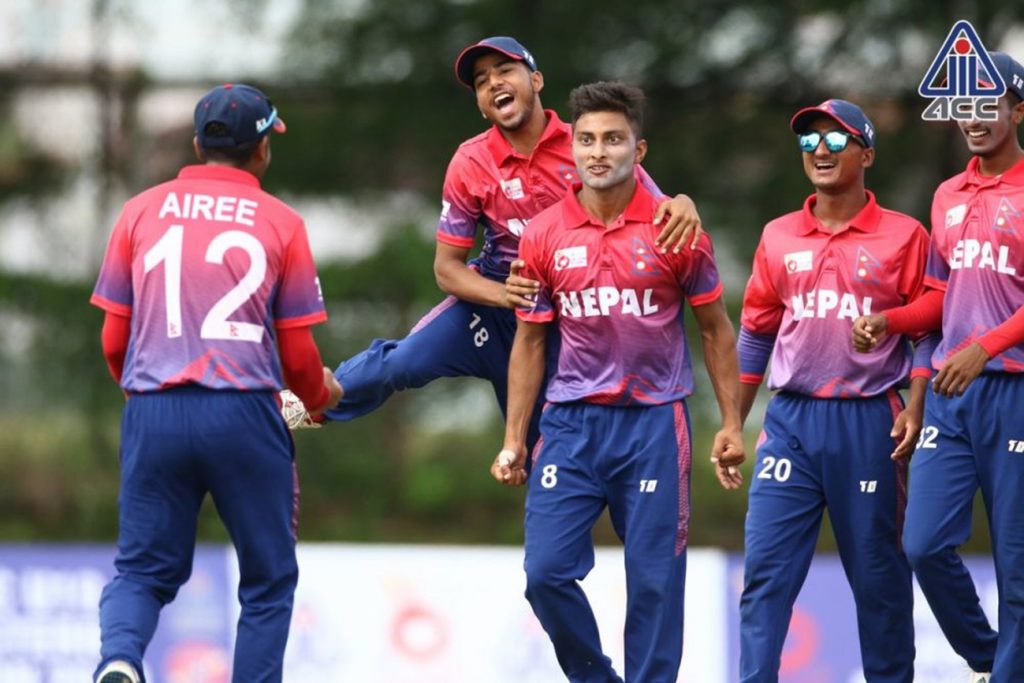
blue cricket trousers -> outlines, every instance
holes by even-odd
[[[631,683],[675,683],[681,661],[691,454],[689,422],[684,401],[645,407],[615,407],[582,403],[552,404],[545,409],[541,420],[542,435],[528,484],[525,520],[526,597],[552,642],[561,668],[572,683],[622,683],[603,652],[594,615],[579,583],[595,565],[591,529],[607,505],[615,530],[624,543],[627,592],[625,631],[625,680]]]
[[[421,387],[441,377],[476,377],[490,381],[503,416],[506,412],[509,359],[517,325],[514,310],[471,303],[449,296],[420,320],[405,338],[398,340],[375,339],[367,349],[339,365],[334,374],[344,389],[344,397],[337,407],[325,414],[329,420],[348,421],[378,409],[395,391]],[[531,423],[528,444],[532,449],[539,433],[540,408],[544,402],[542,389]],[[557,335],[548,334],[548,367],[557,357]]]
[[[893,392],[866,399],[825,399],[780,392],[770,400],[756,454],[745,529],[745,572],[741,605],[741,648],[740,679],[747,683],[777,682],[782,652],[794,604],[812,560],[824,508],[828,507],[840,557],[855,599],[864,675],[868,682],[909,683],[913,681],[914,642],[912,582],[910,568],[900,548],[900,530],[906,498],[906,463],[895,464],[889,457],[896,443],[889,435],[896,415],[904,407],[897,393]]]
[[[986,373],[975,379],[963,396],[950,398],[928,393],[924,425],[911,468],[911,495],[904,535],[906,551],[927,601],[950,644],[974,671],[991,671],[993,683],[1024,682],[1024,482],[1024,374]],[[970,537],[973,498],[979,487],[988,513],[999,594],[998,636],[992,629],[980,605],[973,581],[955,550]]]
[[[115,578],[104,588],[100,602],[101,662],[97,672],[111,659],[127,660],[141,673],[144,653],[155,631],[160,609],[172,600],[191,574],[198,514],[203,497],[209,492],[234,544],[239,561],[241,615],[238,623],[233,672],[233,683],[280,682],[298,572],[295,554],[298,490],[291,438],[279,413],[275,392],[233,392],[190,387],[132,395],[126,403],[122,424],[119,532]]]

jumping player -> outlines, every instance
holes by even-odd
[[[875,161],[875,130],[860,108],[848,101],[833,99],[798,112],[790,122],[802,152],[804,170],[815,190],[801,209],[775,219],[764,227],[744,299],[740,331],[741,413],[746,420],[771,356],[770,388],[777,391],[768,404],[757,452],[745,529],[745,571],[741,607],[741,680],[747,683],[777,682],[781,656],[793,605],[811,562],[824,508],[828,507],[841,559],[856,601],[864,675],[868,682],[913,682],[914,644],[911,571],[901,551],[899,537],[906,492],[906,461],[920,429],[928,371],[926,366],[914,369],[910,403],[905,409],[897,389],[911,375],[912,357],[908,340],[894,337],[867,357],[851,353],[850,332],[854,319],[868,311],[906,303],[920,296],[929,239],[923,226],[911,217],[880,207],[865,186],[865,172]],[[718,469],[723,485],[735,489],[740,479]],[[930,345],[922,344],[918,358],[925,359]]]
[[[592,83],[571,92],[572,148],[580,180],[563,200],[536,216],[520,245],[526,276],[542,283],[534,305],[515,311],[519,320],[509,366],[509,408],[504,445],[493,473],[504,484],[518,484],[525,480],[528,424],[544,375],[548,328],[556,321],[562,338],[556,369],[546,388],[547,407],[541,419],[541,440],[529,478],[525,520],[527,597],[552,642],[561,668],[571,682],[622,681],[602,651],[594,616],[579,583],[594,565],[592,528],[605,506],[625,547],[627,598],[625,633],[625,680],[675,682],[681,658],[692,439],[685,399],[694,388],[683,322],[683,297],[689,301],[700,328],[705,357],[721,412],[722,429],[715,435],[713,453],[723,467],[736,468],[744,459],[738,404],[738,371],[734,332],[721,297],[722,288],[709,239],[702,235],[696,249],[665,253],[655,247],[657,198],[635,174],[648,146],[642,136],[643,93],[637,88],[615,83]]]
[[[516,256],[522,231],[537,213],[561,199],[576,176],[570,148],[571,130],[553,111],[543,109],[539,95],[545,83],[532,55],[513,37],[491,37],[465,48],[454,63],[458,80],[475,93],[477,106],[491,128],[461,144],[450,163],[445,178],[434,265],[438,286],[449,296],[420,320],[403,340],[374,340],[367,349],[339,365],[335,373],[345,392],[339,407],[324,414],[328,420],[348,421],[375,410],[396,391],[419,387],[441,377],[477,377],[489,380],[504,414],[507,391],[508,360],[515,329],[514,305],[526,303],[522,298],[506,294],[503,282],[509,274],[509,262]],[[657,218],[668,217],[657,244],[678,250],[698,226],[694,205],[682,195],[660,205]],[[315,426],[296,402],[285,395],[286,418],[293,427]],[[480,224],[484,230],[484,245],[480,256],[467,263]],[[660,197],[654,183],[644,174],[644,182]],[[534,441],[539,412],[534,421]]]
[[[964,121],[958,124],[973,157],[965,171],[943,182],[935,193],[931,214],[933,232],[925,282],[930,291],[916,304],[857,320],[853,335],[859,349],[871,349],[891,334],[907,330],[942,328],[942,340],[931,360],[937,372],[926,405],[923,431],[913,459],[910,498],[904,535],[906,553],[931,608],[954,650],[978,673],[975,680],[1008,683],[1024,680],[1024,532],[1020,500],[1024,485],[1024,374],[1024,219],[1024,155],[1016,131],[1024,117],[1024,66],[1003,52],[989,53],[1008,91],[999,99],[996,121]],[[998,635],[990,628],[969,573],[956,551],[970,536],[973,498],[980,486],[989,517],[999,596]]]
[[[143,658],[161,610],[190,576],[199,508],[209,491],[238,553],[241,613],[238,625],[232,681],[244,683],[280,681],[297,574],[295,553],[298,491],[291,439],[276,400],[283,379],[303,401],[319,410],[335,406],[341,391],[329,369],[322,366],[310,327],[327,319],[303,221],[290,207],[260,189],[259,181],[270,164],[270,131],[284,132],[284,124],[265,94],[250,86],[229,84],[211,90],[196,104],[194,150],[202,164],[183,168],[176,179],[154,187],[128,200],[114,228],[91,301],[106,312],[102,336],[104,353],[111,371],[128,396],[122,426],[119,534],[115,578],[105,587],[100,601],[101,659],[94,679],[100,683],[138,683],[144,679]]]

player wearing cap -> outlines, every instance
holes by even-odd
[[[284,132],[284,124],[265,94],[247,85],[224,85],[208,92],[196,105],[194,149],[203,165],[186,166],[174,180],[156,186],[127,201],[114,228],[91,301],[106,312],[101,341],[110,370],[128,396],[122,426],[119,534],[115,578],[105,587],[100,601],[101,661],[94,678],[101,683],[137,683],[144,679],[142,661],[163,604],[170,602],[190,575],[200,503],[209,491],[238,552],[240,606],[232,681],[240,683],[280,681],[297,574],[295,552],[298,492],[291,439],[275,400],[284,380],[304,402],[320,411],[336,404],[341,391],[329,369],[322,367],[310,327],[327,319],[303,220],[290,207],[260,189],[260,180],[270,164],[270,131]]]
[[[991,58],[1008,90],[999,100],[996,120],[958,123],[972,156],[965,171],[940,184],[932,203],[932,243],[925,282],[930,291],[915,304],[863,318],[854,327],[855,344],[866,351],[887,340],[887,335],[909,330],[942,328],[942,340],[931,359],[936,373],[926,405],[924,427],[912,463],[911,490],[904,536],[905,550],[927,600],[949,642],[975,672],[991,672],[991,683],[1024,682],[1024,510],[1020,503],[1024,482],[1024,374],[1024,217],[1024,155],[1016,131],[1024,117],[1024,67],[1005,53],[991,52]],[[988,513],[999,592],[998,635],[991,629],[970,575],[956,551],[970,536],[973,499],[980,485]]]
[[[867,357],[852,352],[849,335],[854,318],[876,309],[903,304],[920,296],[928,247],[928,234],[916,219],[880,207],[864,182],[865,171],[875,162],[875,129],[859,107],[847,101],[834,99],[798,112],[790,122],[802,151],[804,169],[815,190],[801,209],[768,222],[763,231],[744,298],[740,332],[741,412],[746,419],[771,357],[770,388],[779,392],[770,399],[758,445],[745,529],[745,568],[741,607],[741,680],[748,683],[777,682],[782,651],[793,606],[811,562],[824,508],[828,508],[839,552],[856,601],[864,677],[870,682],[913,682],[914,643],[911,572],[899,544],[905,496],[906,459],[919,432],[928,372],[925,361],[930,344],[921,344],[913,374],[911,348],[905,337],[893,337]],[[896,389],[907,381],[913,375],[910,404],[905,408]],[[718,471],[726,488],[736,488],[740,478]]]
[[[576,176],[570,150],[571,128],[540,103],[543,78],[531,53],[512,37],[490,37],[464,49],[454,64],[459,81],[474,91],[479,110],[492,127],[460,145],[448,167],[444,183],[434,265],[438,286],[449,296],[420,320],[403,340],[374,340],[368,349],[339,365],[335,373],[345,392],[339,407],[326,413],[327,419],[346,421],[375,410],[395,391],[420,387],[440,377],[470,376],[489,380],[504,414],[508,359],[515,328],[513,307],[524,299],[506,294],[503,282],[509,274],[509,262],[516,256],[522,231],[535,215],[561,198]],[[659,237],[661,245],[680,247],[696,221],[693,204],[683,195],[659,207],[659,217],[667,212],[668,220]],[[312,426],[298,406],[286,397],[289,421],[296,426]],[[484,243],[480,256],[467,263],[480,224],[484,230]],[[645,175],[643,180],[660,196],[652,181]]]
[[[683,322],[684,298],[689,301],[700,328],[705,357],[722,416],[722,429],[715,435],[713,453],[725,467],[736,467],[744,458],[737,399],[738,375],[734,332],[721,297],[722,288],[708,236],[702,236],[695,249],[664,253],[654,247],[658,229],[653,222],[659,199],[634,174],[648,147],[642,136],[643,93],[637,88],[616,83],[594,83],[575,88],[570,98],[573,126],[572,148],[580,181],[564,199],[537,216],[519,244],[526,275],[542,283],[533,307],[515,311],[519,320],[509,366],[509,408],[504,445],[493,473],[504,484],[520,484],[526,476],[528,424],[544,375],[547,329],[556,322],[562,338],[556,368],[545,390],[549,404],[541,419],[541,440],[529,478],[525,520],[526,596],[553,643],[560,666],[571,682],[621,681],[602,650],[593,613],[579,584],[594,564],[591,529],[606,505],[625,548],[626,573],[625,676],[627,681],[675,682],[681,658],[684,584],[689,513],[691,438],[685,399],[694,387]]]

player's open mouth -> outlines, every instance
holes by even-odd
[[[821,161],[819,162],[815,162],[814,165],[815,169],[820,170],[829,170],[836,167],[836,163],[833,161]]]
[[[606,165],[595,165],[587,167],[588,173],[592,175],[602,175],[610,171],[610,167]]]
[[[975,140],[979,139],[989,134],[989,132],[986,128],[981,130],[969,130],[965,131],[966,134],[970,139]]]
[[[508,93],[502,93],[493,99],[493,106],[500,111],[512,105],[514,101],[514,96]]]

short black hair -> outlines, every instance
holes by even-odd
[[[571,91],[569,101],[573,126],[581,116],[588,113],[605,111],[618,112],[625,115],[638,138],[642,136],[645,101],[645,95],[640,88],[619,82],[601,82],[581,85]]]
[[[204,160],[208,160],[226,163],[239,167],[246,165],[252,157],[261,139],[244,143],[231,147],[202,147]],[[212,121],[204,126],[203,135],[207,137],[230,137],[231,133],[226,124],[218,121]]]

